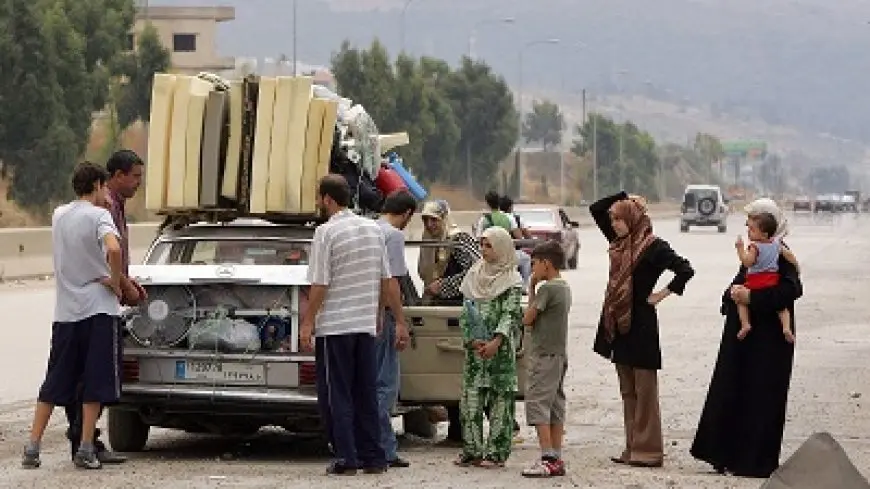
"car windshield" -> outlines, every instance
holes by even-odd
[[[250,265],[304,265],[308,263],[309,244],[275,240],[202,239],[195,240],[162,241],[155,245],[148,257],[147,264],[154,265],[188,264],[195,265],[233,264]]]
[[[539,227],[544,226],[557,226],[556,216],[553,211],[545,210],[522,210],[514,212],[519,216],[521,224],[525,226]]]

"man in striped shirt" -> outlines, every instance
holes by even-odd
[[[308,279],[310,284],[309,303],[300,327],[300,341],[304,348],[310,349],[313,335],[317,373],[318,403],[335,459],[326,472],[335,475],[355,475],[360,468],[366,473],[383,473],[387,467],[386,455],[380,444],[379,414],[377,392],[376,340],[379,302],[391,276],[387,259],[384,232],[375,221],[356,215],[347,208],[351,198],[350,188],[343,176],[327,174],[318,185],[318,209],[329,220],[315,230],[309,260]],[[401,304],[391,304],[390,308],[401,308]],[[384,299],[394,302],[390,293]]]

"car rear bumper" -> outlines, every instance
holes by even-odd
[[[286,413],[292,408],[293,412],[306,411],[317,414],[317,397],[314,389],[284,389],[241,387],[201,386],[162,384],[127,384],[122,386],[122,395],[118,405],[122,408],[150,413],[158,412],[164,414],[199,412],[213,414],[224,413],[238,415],[248,414],[257,416]]]
[[[681,223],[685,225],[702,226],[717,226],[725,223],[727,218],[719,216],[712,215],[708,217],[700,216],[684,217],[686,216],[681,217]]]

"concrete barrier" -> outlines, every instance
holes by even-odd
[[[52,244],[50,227],[34,227],[32,228],[14,228],[0,229],[0,280],[25,279],[50,276],[52,272]],[[131,259],[135,262],[141,261],[145,252],[155,237],[159,223],[149,222],[150,223],[130,224],[129,229]],[[463,211],[455,211],[451,215],[454,223],[467,230],[480,218],[481,212]],[[571,218],[580,222],[581,226],[590,225],[592,221],[586,208],[565,208],[566,212]],[[673,205],[663,205],[652,204],[649,212],[657,218],[674,216],[678,211]],[[422,231],[420,218],[415,218],[406,233],[410,237],[419,238]]]

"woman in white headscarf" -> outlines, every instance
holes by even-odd
[[[464,302],[460,321],[465,349],[460,410],[463,444],[463,451],[456,463],[461,466],[504,465],[511,452],[517,385],[517,373],[515,347],[515,329],[521,318],[521,295],[522,279],[518,273],[513,241],[509,233],[501,227],[491,227],[483,232],[480,239],[483,258],[477,261],[466,274],[461,285]],[[489,409],[489,435],[484,439],[483,426],[487,408]]]
[[[723,296],[721,312],[726,318],[717,361],[691,451],[694,458],[710,463],[719,474],[729,473],[740,476],[766,478],[778,467],[795,346],[784,338],[777,311],[787,308],[791,314],[791,327],[794,332],[794,303],[802,294],[802,285],[796,267],[782,256],[778,262],[780,278],[779,284],[773,287],[751,291],[743,286],[746,268],[741,268]],[[771,199],[758,199],[745,207],[746,214],[769,213],[777,219],[776,238],[783,239],[788,233],[788,222],[782,210]],[[753,333],[740,341],[737,336],[740,325],[736,303],[749,305]]]

